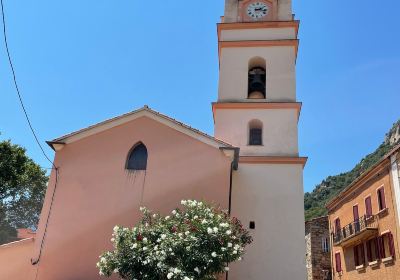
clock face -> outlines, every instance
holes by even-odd
[[[262,2],[256,2],[249,4],[247,10],[247,15],[252,18],[255,19],[259,19],[265,17],[268,13],[269,9],[268,5]]]

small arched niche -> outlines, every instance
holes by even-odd
[[[260,57],[254,57],[249,60],[248,69],[248,99],[266,99],[266,62],[264,58]]]
[[[252,146],[259,146],[263,145],[262,138],[262,133],[263,135],[262,129],[263,131],[263,126],[262,121],[254,119],[256,120],[251,120],[249,123],[248,140],[248,144]]]
[[[141,142],[138,142],[138,143],[134,145],[129,154],[128,157],[126,165],[126,169],[131,170],[146,170],[147,168],[147,162],[148,154],[146,146]]]

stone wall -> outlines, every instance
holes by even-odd
[[[328,217],[326,216],[324,217],[320,217],[306,222],[305,226],[306,230],[305,234],[306,248],[306,258],[307,276],[307,280],[327,280],[331,279],[331,264],[330,253],[329,230],[329,226]],[[328,241],[328,250],[324,251],[323,242],[326,237]]]

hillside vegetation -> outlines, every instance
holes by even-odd
[[[359,176],[375,164],[396,145],[400,143],[400,119],[393,126],[386,135],[384,142],[373,152],[365,157],[350,171],[333,176],[329,176],[316,186],[314,190],[310,193],[309,192],[305,193],[304,198],[305,219],[307,220],[327,214],[327,211],[325,207],[326,203],[332,199],[336,195],[345,188]]]

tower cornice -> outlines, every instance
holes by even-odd
[[[303,166],[303,169],[308,159],[308,157],[299,157],[279,156],[240,156],[239,159],[239,165],[240,163],[245,164],[243,163],[250,164],[299,164]]]
[[[218,23],[217,26],[218,37],[218,41],[221,41],[221,32],[224,30],[230,30],[251,29],[274,28],[294,28],[296,36],[297,38],[300,22],[299,20],[293,20],[291,21],[276,21],[254,22],[247,22],[225,23]]]

